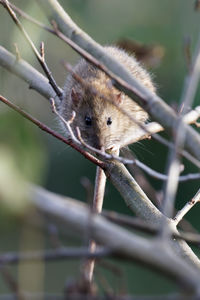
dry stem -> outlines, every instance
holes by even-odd
[[[48,79],[50,84],[54,90],[57,96],[61,99],[62,99],[62,91],[57,85],[46,63],[44,57],[44,55],[40,55],[40,54],[34,44],[27,32],[25,30],[21,23],[18,19],[15,13],[12,9],[10,5],[8,0],[2,0],[1,2],[8,12],[19,29],[22,33],[28,43],[29,44],[37,59],[45,73]]]
[[[37,126],[42,130],[53,136],[63,142],[75,149],[80,153],[86,158],[102,168],[104,168],[104,166],[103,162],[102,162],[93,156],[89,153],[85,151],[80,147],[77,146],[71,139],[67,139],[58,133],[57,133],[50,128],[39,121],[30,115],[14,104],[4,97],[0,95],[0,101],[1,101],[13,109],[27,119]]]
[[[182,219],[194,205],[198,202],[200,202],[200,188],[198,191],[192,199],[188,202],[186,204],[183,208],[179,211],[178,212],[174,218],[174,221],[177,226],[178,224]]]
[[[77,202],[70,201],[57,195],[43,190],[39,188],[33,187],[31,197],[32,201],[42,212],[64,224],[68,229],[72,228],[74,233],[76,232],[82,235],[91,228],[92,237],[99,243],[105,245],[111,249],[116,253],[132,260],[144,263],[149,266],[156,269],[164,274],[168,275],[180,283],[182,288],[189,292],[193,291],[197,294],[200,294],[199,284],[200,272],[185,260],[181,259],[172,248],[157,241],[141,237],[109,222],[99,215],[94,215],[90,219],[90,211]]]
[[[106,176],[104,172],[101,168],[97,167],[96,169],[96,173],[95,186],[93,202],[92,207],[92,213],[96,214],[100,214],[102,211],[104,196],[105,189],[106,183]],[[95,263],[95,259],[90,259],[85,263],[84,270],[84,278],[87,282],[91,283],[93,279],[93,275]],[[89,243],[89,249],[92,254],[94,252],[96,248],[96,244],[95,240],[91,240]]]

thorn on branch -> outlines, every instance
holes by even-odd
[[[178,212],[174,218],[174,222],[176,225],[177,226],[178,224],[182,219],[188,212],[196,203],[200,202],[200,189],[199,189],[193,198],[185,204],[185,206],[179,211]]]
[[[50,100],[50,102],[52,110],[53,113],[57,113],[56,112],[55,100],[52,98],[48,99]]]
[[[14,43],[15,51],[16,55],[16,59],[18,63],[21,58],[20,52],[18,47],[17,43]]]
[[[41,58],[43,61],[44,62],[45,61],[45,57],[44,46],[44,42],[41,42],[40,45],[40,50]]]

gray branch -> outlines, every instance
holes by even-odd
[[[55,92],[49,83],[47,78],[34,68],[28,63],[22,59],[17,59],[17,57],[11,53],[1,46],[0,47],[0,66],[4,67],[6,69],[19,77],[28,83],[30,89],[33,89],[40,93],[43,96],[48,99],[52,97],[52,99],[53,97],[58,104],[60,101]]]
[[[189,293],[191,292],[200,293],[199,281],[200,275],[199,271],[175,254],[173,250],[161,240],[147,239],[130,232],[108,221],[99,215],[91,215],[90,211],[84,204],[69,198],[65,198],[49,192],[37,187],[33,187],[31,194],[31,201],[39,210],[60,223],[65,224],[65,228],[69,230],[73,230],[73,232],[82,236],[89,231],[94,239],[101,244],[106,246],[119,255],[140,263],[144,263],[152,268],[173,279],[180,284],[180,287]]]

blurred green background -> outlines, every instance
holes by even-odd
[[[98,42],[104,45],[115,44],[119,39],[126,38],[136,40],[145,44],[157,44],[162,46],[164,50],[164,56],[159,65],[154,68],[150,69],[158,88],[159,95],[169,103],[178,103],[181,97],[184,80],[187,72],[186,61],[184,55],[184,40],[189,38],[191,42],[191,50],[194,50],[199,33],[200,13],[194,10],[194,1],[182,0],[171,1],[167,0],[100,0],[64,0],[60,2],[75,22]],[[95,167],[72,149],[44,133],[29,122],[22,118],[3,104],[0,104],[0,194],[1,238],[0,249],[4,251],[21,249],[21,241],[24,234],[23,205],[16,191],[21,188],[21,177],[41,185],[54,192],[85,201],[86,194],[81,182],[82,177],[88,177],[94,183]],[[59,131],[59,126],[51,112],[48,102],[34,91],[28,89],[27,84],[0,67],[0,93],[11,101],[18,104],[37,118],[54,129]],[[58,84],[62,87],[65,81],[66,72],[62,64],[63,60],[73,64],[78,60],[78,56],[69,46],[27,21],[21,20],[38,48],[41,41],[45,43],[46,60]],[[131,293],[157,293],[173,291],[174,286],[165,279],[136,265],[118,265],[122,269],[127,291]],[[18,46],[21,56],[42,72],[33,54],[6,11],[0,5],[0,44],[12,52],[15,52],[14,42]],[[165,172],[167,155],[166,149],[153,140],[148,140],[132,146],[133,150],[139,159],[151,167],[161,172]],[[78,263],[52,263],[46,264],[44,269],[45,283],[45,290],[57,292],[61,291],[68,276],[78,273]],[[122,199],[108,182],[104,207],[110,209],[124,213],[130,213]],[[179,208],[194,195],[198,188],[199,181],[180,184],[175,207]],[[21,8],[27,13],[43,22],[48,23],[40,8],[38,8],[36,1],[18,0],[12,2]],[[196,206],[187,217],[195,228],[199,229],[198,218],[200,207]],[[105,275],[110,285],[114,287],[119,279],[101,267],[98,272]],[[162,189],[164,183],[150,178],[152,184],[158,191]],[[0,292],[5,293],[8,289],[4,281],[0,277]],[[196,168],[186,163],[185,172],[197,172]],[[19,268],[10,268],[13,273],[20,274]],[[72,237],[63,241],[68,246],[72,241]],[[199,91],[195,99],[195,106],[199,103]],[[33,266],[28,265],[26,269],[32,272]],[[37,248],[33,242],[27,248]],[[45,243],[49,243],[48,237]]]

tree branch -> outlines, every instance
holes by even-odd
[[[4,67],[6,69],[19,77],[28,83],[30,89],[34,89],[47,99],[51,98],[52,96],[55,100],[57,104],[61,101],[59,99],[50,85],[47,78],[34,68],[28,63],[22,59],[18,60],[15,55],[11,54],[11,53],[1,46],[0,47],[0,66]]]
[[[181,288],[188,292],[200,293],[199,282],[200,272],[185,261],[179,258],[170,247],[167,246],[153,240],[147,240],[146,238],[140,237],[123,229],[116,225],[112,224],[99,215],[94,215],[90,218],[90,211],[85,207],[76,201],[66,199],[37,187],[32,187],[31,200],[37,208],[44,213],[65,224],[70,229],[79,234],[84,234],[90,227],[92,236],[96,241],[110,248],[117,254],[138,262],[146,264],[160,272],[179,282]]]
[[[179,211],[178,212],[174,218],[174,221],[177,226],[178,224],[189,210],[198,202],[200,202],[200,188],[198,191],[192,199],[188,202],[186,204],[183,208]]]
[[[4,103],[13,109],[24,117],[30,121],[42,130],[53,136],[59,140],[60,140],[66,144],[71,146],[71,147],[75,149],[80,153],[86,158],[97,165],[102,168],[104,168],[104,163],[102,162],[92,155],[84,150],[80,147],[75,144],[71,139],[67,139],[58,133],[57,133],[50,128],[39,121],[30,115],[14,104],[4,97],[0,95],[0,101]]]
[[[50,84],[58,97],[58,98],[62,99],[62,89],[59,88],[56,83],[45,61],[44,56],[44,51],[42,56],[39,52],[33,42],[26,31],[25,30],[21,23],[18,19],[15,13],[10,6],[8,0],[2,0],[1,2],[3,5],[7,10],[13,20],[23,35],[25,39],[31,48],[41,66],[46,75],[48,79]]]
[[[90,258],[101,258],[112,255],[112,252],[108,249],[101,247],[97,247],[95,251],[92,253],[87,249],[89,248],[76,248],[70,247],[72,248],[61,247],[63,248],[45,250],[43,251],[37,251],[27,252],[23,253],[9,252],[2,254],[0,254],[0,264],[3,265],[8,265],[15,264],[23,262],[32,262],[44,260],[47,261],[53,261],[57,260],[57,261],[65,259]]]
[[[12,73],[16,75],[29,84],[30,88],[35,90],[47,99],[53,98],[58,106],[59,106],[60,101],[52,88],[49,84],[47,78],[25,61],[21,59],[17,60],[16,56],[12,54],[0,45],[0,65]],[[154,122],[152,122],[145,125],[145,131],[141,128],[136,131],[133,138],[132,137],[131,143],[133,143],[149,137],[151,135],[161,131],[165,129],[162,126]],[[184,116],[184,121],[189,124],[194,123],[198,120],[200,113],[200,108],[198,106],[193,110]],[[192,162],[195,164],[197,162]]]

